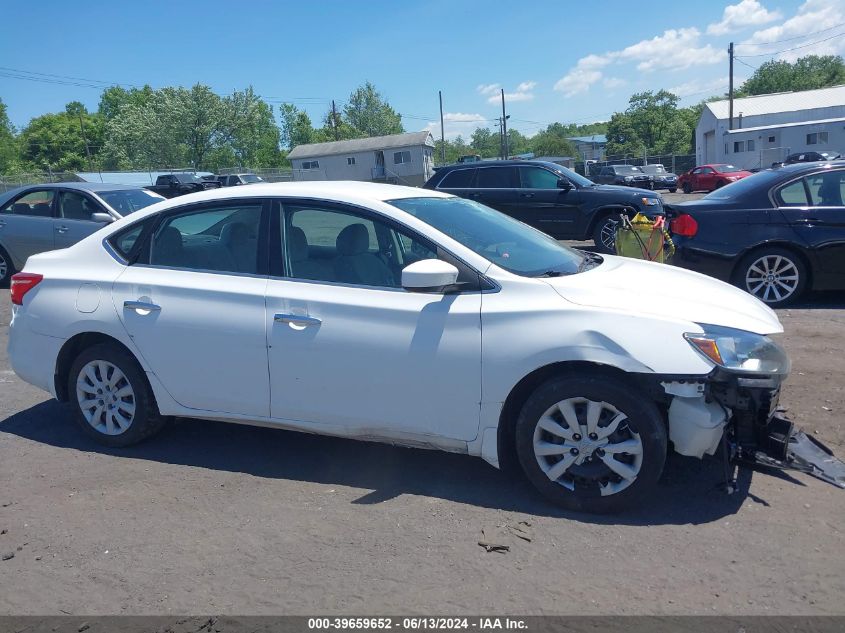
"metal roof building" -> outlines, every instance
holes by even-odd
[[[295,146],[289,154],[295,180],[346,180],[388,182],[406,185],[420,185],[433,175],[433,155],[434,141],[430,131],[425,131]]]
[[[787,154],[805,151],[843,151],[845,147],[845,85],[821,89],[738,98],[734,100],[734,125],[730,130],[728,99],[705,104],[696,131],[696,158],[698,164],[715,163],[731,163],[743,168],[766,167],[785,158]]]

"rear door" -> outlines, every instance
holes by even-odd
[[[53,220],[55,234],[54,238],[55,248],[65,248],[74,244],[103,227],[107,223],[95,222],[91,219],[94,213],[109,213],[105,208],[88,195],[77,191],[63,190],[58,193],[57,210],[57,217]]]
[[[269,417],[269,383],[265,318],[265,293],[267,282],[266,230],[269,209],[261,199],[250,198],[186,206],[169,212],[161,218],[138,262],[128,266],[112,286],[114,306],[127,332],[156,377],[176,402],[187,408],[258,420]]]
[[[55,189],[31,189],[6,204],[0,211],[0,243],[11,257],[16,268],[21,268],[29,256],[54,249],[53,212]]]
[[[518,196],[519,183],[516,168],[511,166],[478,167],[476,174],[474,187],[471,193],[470,198],[509,215],[521,220],[519,216],[522,212],[521,202]]]
[[[513,215],[518,219],[555,237],[574,233],[580,216],[579,207],[580,192],[573,186],[570,190],[558,188],[558,182],[562,177],[558,174],[542,167],[525,165],[517,168],[521,184],[518,194],[518,213]]]
[[[818,264],[815,274],[814,288],[845,288],[845,169],[833,169],[818,172],[787,184],[776,191],[774,196],[781,213],[789,225],[801,239],[815,254]]]

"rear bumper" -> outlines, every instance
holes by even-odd
[[[715,254],[694,248],[684,243],[687,238],[680,238],[673,235],[676,251],[670,262],[673,265],[707,275],[723,281],[730,282],[736,262],[736,257]]]
[[[14,314],[9,330],[8,353],[9,361],[12,369],[22,380],[47,392],[55,398],[55,373],[56,361],[65,339],[36,333],[27,326],[24,318],[16,318]]]

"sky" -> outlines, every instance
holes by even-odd
[[[736,44],[735,85],[739,85],[760,64],[772,58],[793,60],[806,54],[845,54],[845,0],[749,0],[692,2],[609,0],[599,3],[552,0],[390,2],[385,0],[362,2],[275,2],[256,0],[246,3],[205,0],[200,3],[152,0],[141,2],[41,0],[4,0],[4,35],[0,42],[0,93],[13,124],[21,128],[37,115],[62,110],[67,102],[78,100],[95,111],[103,88],[113,84],[158,87],[202,83],[223,95],[250,85],[274,106],[287,101],[307,111],[317,126],[334,99],[340,109],[352,90],[370,80],[400,114],[406,131],[429,129],[440,135],[438,91],[443,91],[446,137],[467,136],[478,126],[493,126],[501,111],[500,90],[505,91],[510,126],[530,136],[553,121],[584,123],[607,120],[614,111],[624,111],[631,93],[665,88],[679,95],[684,106],[727,91],[729,41]]]

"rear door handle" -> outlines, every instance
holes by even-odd
[[[304,326],[319,325],[321,324],[321,320],[317,318],[301,315],[282,313],[278,313],[274,315],[274,321],[282,323],[291,323]]]
[[[62,234],[66,233],[69,229],[66,225],[62,225],[55,228],[57,232]]]
[[[152,312],[161,310],[160,306],[149,302],[139,301],[124,301],[124,309],[130,310]]]
[[[522,192],[521,197],[528,198],[533,198],[535,194],[531,193],[523,193]]]

